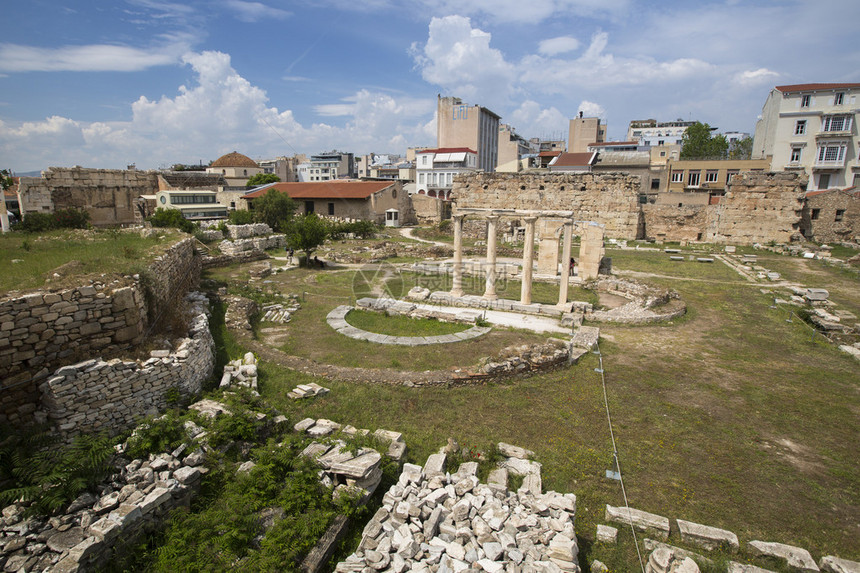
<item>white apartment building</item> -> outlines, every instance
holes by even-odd
[[[453,183],[453,179],[458,173],[478,170],[478,153],[470,148],[441,148],[420,151],[416,153],[416,193],[449,200]]]
[[[681,145],[683,136],[687,128],[696,123],[695,121],[686,121],[679,119],[675,121],[663,122],[658,122],[652,118],[647,120],[637,120],[631,121],[628,127],[627,137],[627,141],[637,141],[640,146],[648,146],[653,147],[675,145]]]
[[[856,122],[859,105],[860,83],[811,83],[794,85],[776,86],[769,94],[755,129],[752,158],[772,157],[770,168],[774,171],[792,170],[805,172],[809,180],[807,191],[834,188],[846,188],[860,183],[860,162],[857,157],[860,144]]]

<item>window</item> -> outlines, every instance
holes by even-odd
[[[818,187],[820,189],[825,189],[829,188],[830,174],[819,174]]]
[[[839,92],[841,93],[836,93],[834,99],[834,105],[843,105],[844,101],[844,93]]]
[[[660,180],[655,178],[651,180],[651,189],[654,190],[659,190],[660,186]]]
[[[790,163],[799,163],[801,159],[802,148],[798,147],[791,148]]]
[[[658,146],[663,146],[664,144],[664,140],[658,140]]]
[[[796,135],[801,135],[805,134],[806,130],[806,125],[807,121],[805,120],[797,120],[796,123],[794,133]]]
[[[428,157],[429,156],[425,155],[423,156],[422,157],[422,165],[427,165],[428,163]]]
[[[803,95],[801,98],[801,107],[809,107],[810,105],[810,95]]]
[[[688,186],[693,187],[698,187],[700,184],[700,179],[701,171],[690,171],[688,178]]]
[[[425,175],[424,173],[420,173],[419,176],[419,183],[422,184],[425,182]]]
[[[835,222],[838,222],[843,220],[844,212],[845,214],[845,209],[837,209],[836,212],[835,218]]]
[[[305,214],[314,213],[315,209],[315,206],[313,201],[306,201],[304,202],[305,206]]]
[[[671,182],[676,183],[682,183],[683,181],[683,171],[673,171],[671,175]]]
[[[726,182],[727,184],[731,183],[733,177],[739,173],[739,170],[728,170],[727,173],[726,178]]]
[[[850,131],[852,117],[849,115],[835,115],[833,116],[826,116],[823,121],[822,131],[829,132],[833,132]]]
[[[813,208],[811,212],[811,220],[817,220],[819,217],[820,213],[820,209],[818,208]]]
[[[664,157],[666,156],[666,152],[665,151],[661,151],[660,153],[660,157]]]
[[[335,215],[335,205],[333,202],[329,202],[328,205],[328,215],[332,216]]]
[[[846,147],[845,144],[838,144],[836,145],[823,145],[818,148],[818,156],[817,160],[819,163],[826,162],[840,162],[844,160]]]
[[[718,171],[716,170],[707,170],[705,178],[705,182],[717,182],[718,180]]]

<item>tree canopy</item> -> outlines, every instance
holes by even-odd
[[[297,250],[304,252],[308,261],[312,253],[321,245],[322,245],[328,236],[328,225],[314,213],[309,213],[295,218],[290,224],[287,230],[287,239],[289,246]]]
[[[723,135],[711,135],[712,128],[706,123],[697,122],[687,128],[682,139],[682,146],[680,158],[684,159],[725,158],[728,150],[728,143],[726,139]]]
[[[749,137],[745,137],[745,138],[733,141],[729,144],[728,153],[729,159],[751,159],[753,140]]]
[[[273,173],[259,173],[249,178],[246,184],[246,188],[250,188],[271,183],[280,182],[280,178]]]
[[[296,204],[287,194],[272,188],[268,190],[265,194],[253,200],[253,210],[257,221],[268,224],[273,231],[284,232],[287,228],[290,221],[296,209]]]

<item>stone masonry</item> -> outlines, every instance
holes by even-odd
[[[208,325],[208,302],[203,295],[192,293],[189,297],[192,303],[193,318],[188,338],[183,339],[173,351],[152,351],[153,356],[144,362],[113,360],[105,361],[93,359],[59,369],[39,386],[42,393],[42,410],[49,421],[65,435],[106,430],[114,432],[133,427],[142,417],[165,409],[169,402],[169,391],[175,388],[179,396],[189,396],[200,392],[202,383],[211,376],[214,368],[214,343]]]

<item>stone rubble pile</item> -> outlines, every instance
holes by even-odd
[[[348,437],[363,436],[371,436],[382,444],[388,444],[388,449],[385,455],[398,463],[404,459],[406,452],[406,444],[401,433],[382,429],[378,429],[372,433],[366,429],[358,429],[350,425],[344,426],[331,420],[306,418],[295,424],[294,430],[298,432],[305,432],[313,437],[322,438],[339,432]]]
[[[357,573],[375,570],[401,573],[408,571],[432,573],[471,571],[503,572],[580,572],[577,562],[578,549],[574,527],[576,500],[575,495],[550,492],[544,494],[524,486],[517,492],[507,490],[507,468],[494,470],[487,484],[481,484],[476,475],[478,463],[464,462],[454,474],[445,473],[446,453],[430,455],[424,467],[406,463],[399,479],[384,496],[383,505],[366,526],[358,550],[336,566],[337,573]],[[515,467],[529,468],[529,474],[539,482],[539,465],[522,458],[508,458],[507,463]]]
[[[263,315],[261,319],[262,322],[272,322],[282,324],[290,322],[292,314],[298,311],[301,307],[295,295],[291,295],[289,302],[285,305],[281,303],[264,306],[262,309]]]
[[[345,494],[360,495],[363,504],[375,491],[382,479],[383,472],[381,467],[382,455],[374,449],[368,448],[361,448],[356,451],[347,450],[345,441],[337,440],[333,443],[325,444],[315,441],[305,448],[301,455],[315,460],[323,470],[321,474],[321,482],[326,487],[334,487],[332,497],[336,499]]]
[[[219,389],[226,389],[234,385],[245,387],[250,389],[257,394],[258,386],[258,381],[257,360],[252,352],[248,352],[240,359],[230,361],[224,368],[223,374],[219,385]]]
[[[251,251],[263,251],[274,248],[283,248],[286,244],[286,239],[284,235],[272,235],[265,237],[257,237],[242,239],[238,239],[234,241],[224,240],[218,245],[220,250],[223,254],[233,256]]]
[[[132,542],[151,528],[161,523],[171,509],[181,506],[187,506],[199,487],[201,477],[207,470],[201,466],[203,453],[187,453],[182,447],[172,453],[150,456],[148,460],[137,459],[117,469],[116,475],[99,488],[98,496],[84,493],[70,505],[64,515],[49,518],[25,517],[23,505],[13,504],[3,509],[0,530],[0,543],[3,547],[0,558],[5,571],[34,571],[72,572],[97,570],[105,565],[113,555],[115,546]]]
[[[226,225],[227,235],[232,239],[243,239],[260,236],[267,236],[272,234],[272,230],[266,223],[254,223],[256,224],[236,225]]]
[[[663,546],[656,549],[650,554],[645,569],[645,573],[700,573],[700,569],[694,560],[688,557],[678,555],[670,548]]]
[[[328,394],[330,390],[313,382],[308,384],[301,384],[288,393],[288,397],[292,399],[299,399],[318,396]]]

